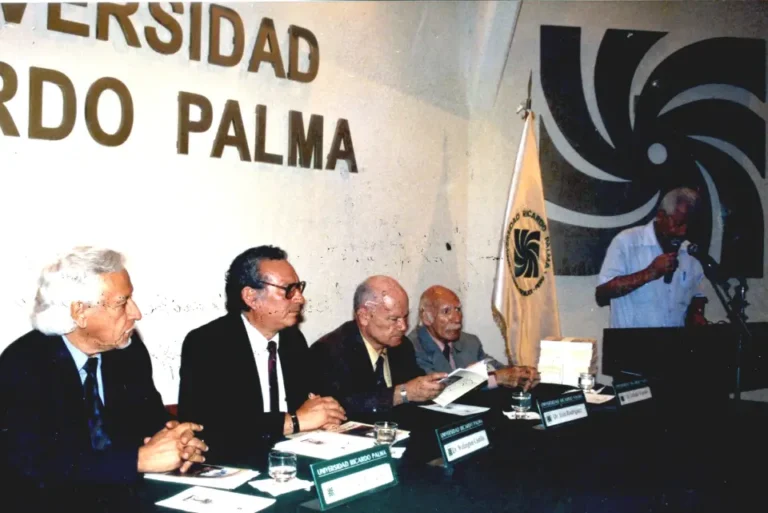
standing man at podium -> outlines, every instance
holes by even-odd
[[[607,251],[599,276],[599,283],[595,292],[597,302],[600,307],[610,304],[611,315],[610,328],[675,327],[705,324],[704,307],[707,301],[700,289],[704,274],[701,264],[688,253],[688,245],[685,241],[688,225],[699,198],[698,193],[691,188],[676,188],[665,195],[653,220],[646,225],[630,228],[619,233],[612,241]]]

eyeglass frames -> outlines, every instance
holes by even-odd
[[[284,290],[286,299],[291,299],[294,297],[297,290],[303,294],[306,287],[306,282],[302,281],[294,283],[289,284],[284,286],[276,284],[261,280],[257,280],[256,283],[260,283],[264,285],[268,285]]]

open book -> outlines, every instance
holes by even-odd
[[[187,472],[182,474],[178,470],[164,473],[147,473],[143,476],[147,479],[208,487],[218,488],[230,490],[234,489],[246,482],[259,475],[258,471],[231,467],[217,466],[205,464],[194,464]]]
[[[456,369],[440,382],[446,384],[446,388],[432,401],[441,406],[446,406],[478,386],[484,383],[488,380],[488,375],[486,363],[484,360],[475,363],[466,368]]]

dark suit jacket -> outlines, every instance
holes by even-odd
[[[311,346],[310,353],[315,372],[315,384],[321,395],[332,396],[340,402],[348,414],[386,411],[392,408],[393,398],[393,388],[377,388],[374,370],[368,353],[358,327],[354,321],[349,321],[321,338]],[[416,364],[413,348],[407,338],[403,337],[401,345],[387,349],[390,371],[393,385],[399,385],[425,373]]]
[[[255,360],[241,314],[228,314],[190,332],[183,342],[180,376],[179,415],[181,420],[193,420],[205,426],[201,436],[210,447],[206,457],[207,461],[234,464],[257,463],[263,467],[263,449],[268,448],[282,437],[285,413],[265,413],[260,382]],[[294,413],[308,398],[309,388],[308,350],[306,340],[296,326],[281,331],[278,351],[289,410]]]
[[[168,418],[161,399],[153,383],[150,357],[138,334],[134,333],[131,345],[125,349],[102,353],[102,373],[106,430],[114,443],[106,451],[95,451],[91,448],[83,396],[83,387],[74,361],[61,336],[47,336],[37,331],[31,331],[7,347],[0,357],[0,450],[9,476],[21,486],[30,486],[41,491],[77,487],[79,483],[98,484],[103,491],[109,484],[131,483],[138,480],[137,465],[138,450],[146,436],[151,436],[161,429]]]

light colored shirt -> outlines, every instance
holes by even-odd
[[[627,294],[610,300],[611,319],[610,328],[669,327],[684,327],[686,312],[693,296],[702,296],[701,286],[704,275],[703,270],[699,262],[687,253],[688,242],[680,246],[678,254],[678,267],[674,273],[670,284],[665,283],[663,277],[647,283]],[[652,221],[646,225],[624,230],[615,237],[608,248],[598,279],[599,286],[617,277],[629,275],[647,268],[655,258],[664,252],[658,242]]]
[[[379,356],[382,356],[383,360],[383,371],[385,382],[388,388],[392,386],[392,382],[386,347],[379,351],[377,351],[365,337],[361,334],[374,370],[375,371]]]
[[[262,396],[264,413],[270,413],[269,363],[268,341],[260,331],[250,324],[250,322],[241,314],[249,340],[256,364],[258,373]],[[281,412],[287,412],[288,409],[282,370],[278,351],[276,366],[277,371],[279,407]],[[279,351],[279,332],[271,340],[275,341]]]
[[[72,357],[79,372],[81,383],[84,385],[87,375],[85,367],[88,360],[89,356],[72,344],[64,334],[62,337]],[[103,404],[105,404],[105,400],[103,388],[102,371],[102,361],[101,354],[97,353],[94,357],[98,360],[96,376],[99,395]]]

